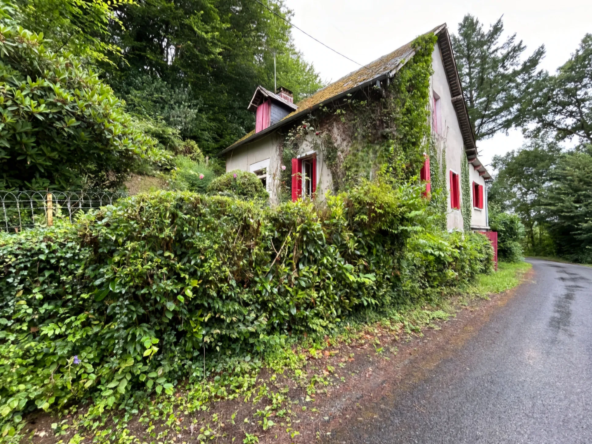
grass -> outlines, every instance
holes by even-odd
[[[422,337],[427,328],[440,328],[441,323],[454,316],[465,306],[479,304],[478,299],[513,288],[520,284],[523,274],[531,268],[531,264],[523,263],[500,263],[498,272],[488,275],[480,275],[472,285],[458,290],[459,294],[443,295],[430,303],[423,302],[379,313],[370,311],[332,334],[283,339],[262,356],[234,357],[224,366],[214,373],[215,377],[199,382],[179,384],[174,395],[161,395],[136,405],[122,406],[121,410],[106,412],[99,417],[88,414],[86,409],[73,406],[69,412],[49,414],[37,419],[37,424],[28,426],[10,442],[37,443],[44,436],[43,443],[83,444],[92,443],[143,444],[169,444],[218,442],[251,443],[260,442],[258,437],[289,436],[289,442],[304,442],[297,438],[301,420],[310,417],[317,424],[322,423],[314,402],[318,395],[326,396],[357,372],[354,359],[378,358],[387,359],[397,354],[397,346],[416,336]]]
[[[480,295],[485,295],[500,293],[513,288],[519,284],[522,276],[526,272],[533,266],[526,262],[510,263],[500,262],[498,265],[498,272],[487,275],[480,275],[478,278],[476,283],[471,287],[469,291],[474,292]]]

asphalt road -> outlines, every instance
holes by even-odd
[[[523,284],[510,302],[492,317],[490,321],[453,356],[439,364],[429,375],[410,390],[393,394],[391,404],[385,406],[377,419],[359,424],[353,423],[334,434],[330,441],[362,444],[427,443],[493,443],[592,443],[592,268],[532,259],[535,274],[531,283]]]

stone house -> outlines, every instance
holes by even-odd
[[[256,129],[224,150],[219,154],[225,159],[227,172],[235,170],[249,171],[258,175],[268,190],[272,204],[279,201],[282,174],[286,171],[291,175],[291,196],[293,200],[315,196],[321,200],[327,190],[335,190],[336,180],[325,151],[319,149],[312,139],[302,144],[290,162],[282,158],[282,148],[288,131],[306,122],[330,105],[362,93],[376,93],[387,87],[400,70],[414,55],[413,44],[409,43],[329,85],[294,105],[291,91],[281,87],[274,93],[260,86],[256,90],[248,107],[256,116]],[[430,80],[430,107],[432,136],[446,170],[444,174],[448,195],[447,226],[448,230],[463,230],[461,180],[462,162],[468,163],[471,206],[471,229],[478,231],[488,231],[487,193],[486,182],[493,179],[479,159],[475,137],[469,118],[447,28],[445,24],[430,31],[438,38],[432,54],[433,73]],[[330,130],[337,145],[341,145],[341,152],[347,154],[347,138],[341,137],[339,125],[335,124]],[[430,174],[429,158],[428,156],[419,176],[426,182],[429,190]]]

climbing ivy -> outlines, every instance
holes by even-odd
[[[412,44],[415,54],[405,64],[394,78],[354,94],[349,94],[343,99],[323,107],[286,132],[281,150],[282,165],[286,167],[281,173],[280,200],[287,200],[290,195],[291,159],[304,150],[304,146],[322,156],[332,178],[332,191],[337,192],[350,189],[365,180],[372,180],[385,169],[395,181],[405,181],[418,174],[423,160],[423,154],[428,152],[431,138],[429,100],[432,69],[432,54],[437,37],[431,33],[417,38]]]
[[[446,230],[447,225],[448,193],[446,182],[446,173],[447,169],[446,162],[446,147],[445,143],[441,143],[441,149],[439,150],[437,145],[436,136],[431,136],[428,154],[430,159],[430,166],[431,186],[432,192],[431,194],[430,205],[435,208],[438,216],[437,221],[438,229]]]
[[[466,156],[462,156],[461,163],[461,189],[462,195],[461,212],[463,220],[463,227],[465,232],[469,232],[471,228],[472,206],[471,198],[470,193],[470,184],[469,165]]]

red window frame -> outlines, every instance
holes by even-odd
[[[474,208],[483,209],[484,207],[484,189],[483,185],[473,182],[473,202]]]
[[[460,209],[460,178],[459,174],[455,173],[454,171],[450,170],[450,185],[451,207],[453,209]]]
[[[300,158],[292,158],[292,201],[294,202],[303,197],[303,161],[312,160],[312,185],[311,183],[312,194],[311,198],[313,198],[316,193],[317,177],[317,158],[315,153],[311,156]]]
[[[420,171],[420,180],[422,183],[425,182],[425,189],[422,195],[427,198],[431,192],[431,182],[430,161],[429,156],[425,155],[424,154],[425,158],[424,163]]]

